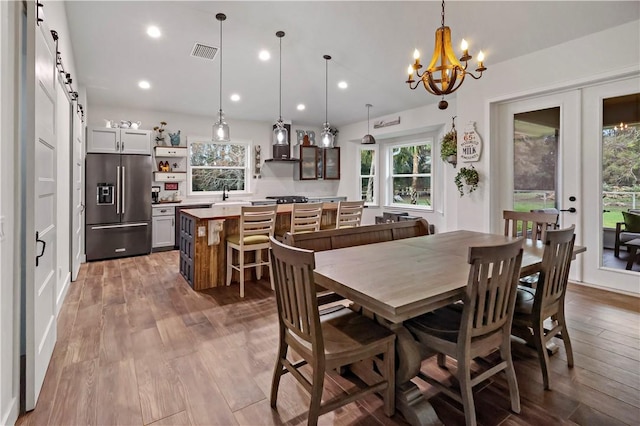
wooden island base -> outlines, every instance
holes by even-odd
[[[211,208],[182,210],[179,220],[180,234],[180,273],[194,290],[202,290],[225,285],[226,271],[226,240],[227,236],[239,233],[239,220],[241,213],[241,206],[215,206]],[[290,230],[292,204],[288,204],[278,205],[275,235],[282,235]],[[322,225],[336,224],[337,203],[323,203]],[[253,280],[255,269],[247,269],[245,273],[245,280]],[[238,281],[238,271],[233,271],[232,281]],[[263,271],[263,276],[268,276],[268,271]],[[253,261],[251,253],[247,261]]]

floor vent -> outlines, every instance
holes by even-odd
[[[192,50],[191,55],[192,57],[196,57],[208,60],[213,60],[217,54],[218,48],[200,43],[196,42]]]

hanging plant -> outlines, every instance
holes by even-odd
[[[476,169],[472,165],[470,168],[463,167],[459,171],[455,177],[454,180],[460,194],[460,197],[464,195],[465,186],[467,186],[467,193],[469,194],[477,189],[479,181],[479,175]]]
[[[441,157],[443,161],[448,162],[454,165],[454,168],[457,163],[457,132],[455,128],[455,123],[454,121],[456,117],[452,117],[452,126],[451,130],[444,135],[441,141],[440,152]]]

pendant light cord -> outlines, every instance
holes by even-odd
[[[325,58],[325,123],[328,123],[328,60],[329,59]]]
[[[279,58],[279,68],[280,66],[279,75],[279,86],[280,84],[279,93],[279,121],[282,121],[281,107],[282,101],[282,37],[280,37],[280,44],[279,51],[280,49]]]
[[[222,20],[220,20],[220,79],[219,102],[219,109],[220,121],[222,121],[222,89],[223,67],[223,62],[222,64],[223,54],[222,56],[223,51],[222,46],[223,48],[223,41]]]
[[[367,108],[367,121],[368,125],[367,130],[367,134],[371,133],[370,132],[370,118],[369,113],[370,109],[370,105],[368,105]]]
[[[445,1],[443,0],[442,3],[441,21],[441,25],[444,29],[445,23]]]

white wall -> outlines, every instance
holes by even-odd
[[[380,208],[369,207],[364,211],[363,223],[370,224],[374,223],[376,215],[381,215],[383,211],[405,211],[414,216],[424,217],[428,222],[436,227],[437,232],[442,232],[450,228],[444,201],[448,192],[458,192],[453,182],[453,174],[449,178],[441,179],[442,174],[449,175],[453,168],[440,161],[439,150],[439,141],[443,134],[450,129],[452,116],[456,114],[456,99],[450,99],[448,110],[439,110],[435,104],[400,112],[391,116],[375,117],[370,121],[393,121],[400,115],[400,124],[378,129],[370,128],[370,132],[376,139],[379,150]],[[385,207],[384,184],[386,170],[383,163],[385,158],[384,151],[385,145],[408,138],[413,138],[419,135],[428,135],[433,137],[434,147],[432,169],[434,186],[432,195],[433,211],[427,211],[408,207],[398,208]],[[360,197],[358,185],[358,158],[361,138],[366,133],[367,121],[346,125],[340,128],[340,137],[348,142],[343,144],[342,171],[342,177],[340,181],[339,194],[355,200]],[[416,96],[432,96],[425,93],[416,93]]]
[[[458,91],[458,122],[462,124],[470,120],[476,121],[477,132],[483,137],[484,153],[476,167],[484,180],[474,194],[460,198],[451,195],[446,202],[455,218],[456,228],[490,230],[492,219],[500,212],[492,211],[491,197],[496,197],[501,186],[489,179],[490,170],[498,170],[501,165],[491,157],[491,151],[500,149],[500,141],[490,130],[495,118],[491,118],[491,103],[547,92],[583,86],[600,81],[610,81],[617,75],[640,69],[640,50],[637,45],[640,38],[640,21],[634,21],[623,25],[494,65],[490,65],[481,80],[468,82]],[[598,156],[598,147],[594,145],[587,146],[583,144],[582,148]]]
[[[2,72],[0,76],[0,140],[2,140],[2,154],[0,158],[0,424],[14,424],[18,416],[19,402],[19,294],[18,275],[15,270],[17,241],[15,209],[14,168],[17,158],[16,145],[10,141],[15,141],[17,132],[14,105],[15,100],[14,93],[17,65],[15,59],[17,41],[15,37],[16,2],[0,2],[0,68]]]
[[[216,116],[201,116],[145,110],[140,110],[91,104],[90,98],[89,126],[104,126],[104,120],[115,120],[142,121],[141,129],[152,129],[162,121],[167,123],[166,132],[174,133],[181,130],[181,145],[185,146],[189,136],[211,138],[213,123],[217,120]],[[336,195],[338,188],[338,181],[301,181],[293,179],[295,163],[272,162],[262,164],[262,177],[258,179],[251,178],[249,183],[251,193],[247,195],[243,194],[235,198],[250,199],[257,199],[272,195],[304,195],[327,196]],[[229,117],[224,117],[229,125],[232,140],[250,141],[255,145],[261,145],[261,161],[272,157],[272,147],[271,143],[272,123],[234,120]],[[318,136],[321,128],[299,127],[294,122],[292,126],[291,144],[296,145],[296,129],[313,130]],[[185,199],[186,193],[185,184],[180,183],[180,191]],[[250,175],[253,176],[253,155],[252,153]],[[214,198],[220,200],[220,196]]]
[[[637,45],[640,38],[640,20],[623,25],[497,64],[487,63],[488,69],[479,81],[468,79],[457,92],[457,101],[449,100],[450,106],[446,111],[439,111],[435,104],[390,115],[385,120],[401,117],[401,125],[370,131],[381,146],[391,137],[421,133],[427,128],[440,125],[440,134],[449,129],[452,116],[457,116],[455,124],[460,138],[468,121],[475,121],[477,130],[484,144],[482,156],[474,166],[479,171],[481,181],[478,188],[474,193],[460,197],[453,182],[457,170],[439,160],[438,151],[434,152],[434,173],[437,180],[434,196],[436,211],[430,214],[421,214],[417,211],[409,211],[413,214],[424,217],[441,231],[460,229],[490,231],[492,219],[498,213],[492,212],[491,205],[492,190],[499,191],[501,186],[491,180],[490,170],[498,170],[501,165],[491,161],[491,149],[500,149],[498,139],[490,134],[491,112],[492,103],[541,93],[578,87],[612,79],[616,75],[622,76],[631,72],[638,72],[640,65],[640,50]],[[343,155],[342,174],[347,178],[341,180],[339,191],[341,195],[358,196],[357,186],[353,182],[356,177],[357,149],[360,139],[366,131],[366,120],[340,128],[340,136],[351,141],[350,146]],[[379,209],[368,209],[367,222],[373,222],[372,215],[379,214]],[[597,146],[583,146],[588,150],[597,153]],[[443,205],[439,212],[438,197],[442,197]],[[433,96],[425,92],[416,96]]]

